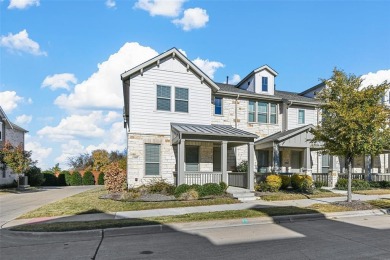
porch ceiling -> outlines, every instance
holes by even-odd
[[[258,137],[257,135],[235,128],[229,125],[205,125],[189,124],[171,123],[171,139],[173,144],[177,144],[181,139],[192,140],[198,140],[219,141],[242,142],[254,142],[254,139]]]

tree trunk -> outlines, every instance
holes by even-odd
[[[347,158],[348,174],[348,180],[347,197],[347,202],[352,202],[352,163],[353,159],[352,155],[348,154],[346,160]]]

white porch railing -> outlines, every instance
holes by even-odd
[[[222,173],[220,172],[190,172],[186,171],[185,174],[185,183],[189,185],[196,184],[202,185],[206,183],[220,183],[222,180]]]

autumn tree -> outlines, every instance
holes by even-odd
[[[97,149],[99,150],[95,150],[92,152],[93,166],[94,170],[100,171],[102,168],[110,163],[110,156],[108,152],[106,150],[102,149]]]
[[[321,102],[322,118],[322,122],[312,130],[314,137],[313,142],[318,142],[323,144],[324,152],[332,155],[345,157],[348,173],[348,194],[347,199],[350,203],[352,199],[351,185],[352,181],[352,163],[354,158],[358,156],[369,155],[374,156],[383,153],[384,150],[390,148],[390,130],[389,126],[390,114],[390,109],[380,102],[382,98],[390,87],[389,83],[385,82],[377,86],[362,87],[362,79],[354,75],[347,75],[342,71],[335,69],[332,76],[329,80],[324,80],[326,87],[316,96]]]
[[[0,154],[0,162],[3,166],[3,171],[7,167],[8,167],[12,170],[14,174],[22,174],[26,172],[31,166],[35,165],[36,162],[31,159],[32,152],[30,151],[25,151],[22,145],[21,144],[15,148],[10,142],[6,142],[3,148],[1,149]],[[18,179],[18,187],[19,185],[19,177]]]

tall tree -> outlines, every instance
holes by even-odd
[[[110,163],[110,156],[108,152],[106,150],[102,149],[97,149],[92,152],[93,166],[94,170],[100,171],[102,168]]]
[[[390,129],[389,125],[390,117],[390,109],[380,102],[386,91],[390,88],[390,84],[385,82],[377,86],[362,87],[362,79],[352,74],[347,76],[343,71],[335,69],[332,76],[329,80],[324,80],[326,87],[319,93],[317,97],[322,102],[320,107],[322,111],[322,123],[312,130],[314,137],[312,142],[319,142],[323,144],[324,152],[332,155],[345,157],[348,171],[348,193],[347,198],[348,202],[352,202],[352,193],[351,189],[352,177],[351,173],[353,159],[357,156],[368,155],[375,156],[390,148]]]

